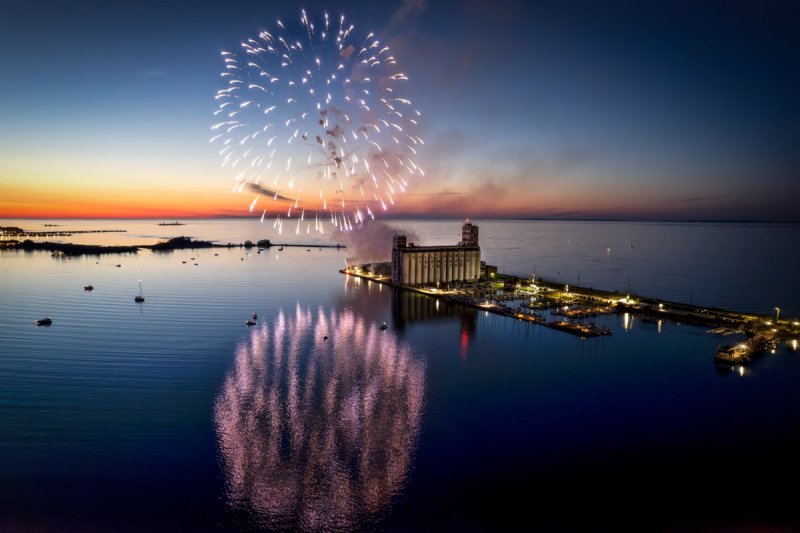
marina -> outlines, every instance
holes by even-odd
[[[766,316],[698,306],[628,294],[622,297],[617,293],[535,279],[523,284],[519,277],[498,275],[497,280],[463,284],[454,289],[438,289],[434,287],[415,287],[395,283],[384,274],[375,274],[353,267],[339,270],[343,274],[417,293],[446,302],[452,302],[564,332],[583,338],[590,338],[613,334],[610,329],[597,326],[586,319],[608,314],[637,316],[660,325],[664,322],[710,327],[707,333],[717,335],[743,334],[747,339],[737,344],[720,346],[715,353],[714,362],[728,365],[744,365],[753,361],[758,355],[775,348],[778,343],[797,339],[800,335],[800,322],[794,318],[779,320]],[[536,311],[548,311],[549,320]]]

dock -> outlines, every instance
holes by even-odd
[[[725,365],[742,365],[751,362],[755,358],[769,350],[774,350],[778,342],[775,338],[774,334],[766,333],[761,333],[753,337],[737,344],[721,346],[716,351],[714,360],[717,363]]]
[[[340,269],[339,272],[345,275],[359,278],[404,290],[421,294],[444,302],[453,303],[520,320],[529,323],[538,325],[557,330],[583,338],[588,338],[611,334],[610,329],[598,327],[592,324],[579,324],[562,320],[556,321],[547,321],[542,317],[534,313],[524,313],[512,308],[505,306],[484,305],[463,297],[453,295],[442,292],[434,292],[430,290],[393,283],[390,278],[382,276],[373,276],[360,273],[350,270]]]
[[[737,343],[718,347],[714,357],[715,362],[722,365],[746,365],[768,350],[774,350],[781,341],[790,340],[795,343],[800,336],[800,322],[795,318],[778,320],[768,316],[693,305],[665,300],[628,295],[536,279],[533,290],[547,292],[538,302],[522,303],[518,308],[506,305],[506,300],[521,300],[534,293],[512,289],[512,294],[497,296],[494,303],[461,294],[429,287],[418,287],[393,283],[388,276],[361,272],[354,269],[341,269],[340,273],[404,290],[419,293],[442,301],[455,303],[571,334],[585,339],[612,334],[611,330],[588,323],[575,321],[607,314],[628,314],[641,317],[645,321],[695,325],[710,328],[707,333],[717,335],[744,334],[746,339]],[[548,321],[535,311],[552,309],[550,315],[560,319]],[[477,289],[482,283],[468,284],[462,293]],[[510,276],[500,276],[493,283],[505,283]]]

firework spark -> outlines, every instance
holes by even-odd
[[[421,114],[404,94],[408,79],[389,49],[372,33],[363,36],[342,16],[335,20],[326,15],[315,21],[303,9],[296,21],[276,21],[276,28],[240,42],[239,52],[223,51],[222,87],[214,97],[217,104],[210,142],[221,145],[222,166],[234,175],[233,191],[257,193],[251,201],[251,213],[262,190],[270,191],[261,207],[273,216],[291,218],[314,214],[316,231],[323,233],[326,221],[345,232],[375,217],[375,213],[387,210],[415,179],[424,178],[424,171],[414,159],[423,141],[416,133]]]

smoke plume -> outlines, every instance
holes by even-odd
[[[345,232],[338,231],[334,236],[334,241],[345,243],[352,254],[350,259],[360,262],[374,262],[387,261],[391,259],[392,239],[396,231],[401,231],[406,234],[409,242],[414,242],[418,240],[413,232],[394,228],[381,221],[367,220],[364,224],[353,227],[353,231]]]

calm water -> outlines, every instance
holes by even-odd
[[[562,333],[350,279],[338,274],[348,251],[308,247],[257,254],[234,248],[59,260],[46,253],[0,252],[0,529],[32,526],[50,530],[119,529],[351,529],[490,528],[505,525],[549,526],[588,523],[684,526],[799,525],[800,517],[793,491],[800,473],[800,355],[787,344],[740,373],[719,373],[712,362],[713,350],[723,340],[695,327],[634,322],[626,329],[617,315],[598,321],[615,329],[612,337],[583,341]],[[484,258],[509,273],[538,275],[601,288],[628,290],[649,295],[767,313],[780,305],[783,316],[799,315],[797,225],[661,224],[558,222],[480,222]],[[180,234],[224,242],[262,239],[311,242],[305,235],[275,236],[271,225],[249,220],[201,220],[179,227],[158,227],[155,221],[54,221],[61,229],[122,228],[128,233],[75,235],[73,242],[145,243]],[[414,232],[424,244],[457,241],[458,221],[389,221]],[[36,229],[45,221],[5,221],[1,224]],[[52,327],[35,327],[35,318],[53,316]],[[133,303],[141,278],[146,302]],[[248,328],[243,321],[257,311],[259,325]]]

